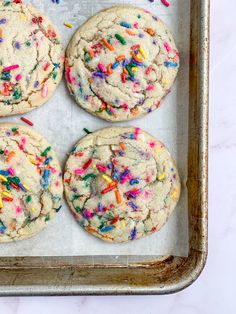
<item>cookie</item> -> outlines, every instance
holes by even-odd
[[[0,116],[7,116],[24,113],[34,109],[42,105],[51,97],[60,81],[63,73],[64,55],[59,34],[50,21],[36,9],[29,5],[22,4],[21,1],[16,0],[14,1],[0,1]]]
[[[150,12],[143,9],[127,5],[112,7],[95,15],[79,28],[72,39],[67,49],[66,56],[66,76],[68,88],[78,104],[87,111],[101,118],[112,122],[130,120],[149,113],[158,108],[162,99],[169,91],[176,77],[179,66],[179,55],[173,37],[165,24]]]
[[[137,128],[127,127],[119,127],[100,130],[85,137],[74,147],[66,164],[64,179],[65,194],[69,205],[75,217],[83,228],[93,235],[106,241],[121,242],[142,238],[159,230],[165,223],[177,204],[180,193],[180,181],[178,172],[170,155],[164,145],[145,132]]]
[[[19,240],[29,237],[41,231],[60,209],[63,190],[62,177],[60,166],[55,153],[47,141],[29,127],[25,127],[17,124],[0,124],[0,242],[5,242]]]

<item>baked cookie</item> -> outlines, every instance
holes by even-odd
[[[169,153],[164,145],[145,132],[137,128],[127,128],[118,127],[100,130],[83,138],[73,149],[66,165],[64,179],[65,194],[69,205],[75,217],[86,231],[104,240],[115,242],[124,242],[140,238],[159,230],[165,223],[178,202],[180,191],[180,181],[178,172]]]
[[[0,116],[6,116],[25,113],[44,104],[52,95],[60,81],[62,76],[64,60],[64,55],[58,32],[49,20],[37,10],[29,5],[22,4],[19,0],[13,1],[0,1]]]
[[[16,124],[0,124],[0,242],[6,242],[14,240],[18,240],[29,237],[42,230],[47,224],[60,209],[63,190],[62,177],[61,170],[56,155],[47,141],[34,131],[31,128]]]
[[[112,122],[130,120],[149,113],[158,108],[163,97],[167,94],[175,79],[179,68],[179,55],[173,37],[164,23],[150,12],[143,9],[127,5],[112,7],[99,13],[91,18],[77,30],[68,47],[66,54],[66,76],[68,88],[78,104],[82,106],[85,110],[99,117]]]

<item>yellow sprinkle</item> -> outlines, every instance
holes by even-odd
[[[0,175],[0,179],[4,181],[5,182],[7,182],[8,181],[6,177],[2,175]]]
[[[171,197],[175,199],[178,197],[177,189],[174,189],[172,193],[171,192]]]
[[[22,184],[24,188],[28,191],[31,189],[25,184]]]
[[[135,72],[139,71],[138,70],[138,68],[136,67],[132,67],[132,71]]]
[[[125,220],[122,220],[121,223],[122,223],[122,227],[125,228],[126,227],[126,223]]]
[[[163,79],[162,82],[163,84],[168,85],[170,81],[166,79]]]
[[[166,177],[166,173],[164,173],[158,176],[158,181],[163,181]]]
[[[11,195],[12,194],[6,191],[3,191],[2,194],[3,195],[9,198],[13,198],[13,196]]]
[[[31,209],[32,212],[35,212],[36,210],[33,206]]]
[[[30,162],[35,165],[39,164],[36,162],[38,161],[32,160],[34,159],[29,158]]]
[[[64,25],[69,28],[72,28],[74,26],[70,23],[66,22],[64,22]]]
[[[27,20],[27,16],[25,14],[21,14],[20,16],[21,20]]]
[[[139,50],[142,56],[146,59],[148,58],[148,56],[144,49],[141,47],[140,46]]]
[[[0,196],[0,209],[4,208],[3,207],[3,204],[1,194]]]
[[[108,176],[104,174],[103,173],[102,177],[106,182],[111,183],[114,181]]]

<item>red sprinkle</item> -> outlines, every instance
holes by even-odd
[[[117,217],[113,219],[110,223],[110,225],[112,225],[116,223],[119,219],[119,216],[117,216]]]
[[[34,122],[32,122],[29,120],[23,117],[20,118],[20,119],[27,124],[31,126],[35,125],[32,123]]]
[[[92,161],[91,157],[87,162],[84,162],[86,163],[82,166],[83,170],[85,170],[91,165]]]
[[[10,185],[17,190],[19,190],[19,188],[16,184],[15,185],[12,181]]]
[[[113,185],[112,185],[108,187],[101,191],[101,194],[105,194],[115,189],[116,189],[117,185],[115,184]]]
[[[161,0],[162,3],[167,7],[169,7],[170,4],[169,3],[167,0]]]

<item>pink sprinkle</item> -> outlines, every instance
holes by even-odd
[[[169,44],[167,43],[169,42],[165,42],[164,45],[165,48],[168,53],[171,51],[171,48]]]
[[[133,24],[134,28],[138,28],[138,23],[136,22]]]
[[[114,108],[110,106],[109,109],[111,113],[115,113],[115,109]]]
[[[55,186],[59,187],[60,186],[60,182],[58,181],[56,181],[55,184]]]
[[[92,216],[92,214],[89,210],[85,210],[83,214],[85,214],[83,215],[89,218],[93,217]]]
[[[107,167],[101,164],[97,164],[96,166],[98,170],[102,172],[106,172],[107,168]]]
[[[50,169],[53,174],[57,173],[57,172],[56,168],[52,167],[50,167]]]
[[[132,195],[137,195],[141,193],[141,192],[142,191],[138,190],[135,189],[128,192],[134,194]]]
[[[46,83],[44,83],[43,88],[41,94],[42,97],[45,98],[48,96],[48,87]]]
[[[11,176],[15,176],[15,172],[13,168],[11,167],[10,166],[7,170]]]
[[[156,143],[154,142],[150,142],[149,145],[152,149],[153,148],[156,146]]]
[[[72,85],[73,81],[71,75],[71,69],[72,68],[68,67],[66,69],[66,79],[70,85],[71,83]]]
[[[16,214],[21,214],[23,210],[20,206],[17,206],[16,209]]]
[[[151,66],[147,67],[147,68],[145,72],[146,75],[149,75],[151,73],[152,69],[152,67]]]
[[[153,85],[148,85],[146,89],[148,91],[153,91],[154,87]]]
[[[12,65],[4,68],[3,67],[2,72],[6,72],[19,68],[19,66],[17,63],[16,65]]]
[[[22,75],[20,74],[18,74],[15,79],[17,80],[15,81],[20,81],[22,79]]]
[[[167,0],[161,0],[162,3],[167,7],[169,7],[170,4],[169,3]]]
[[[26,143],[26,138],[22,137],[24,138],[21,138],[21,141],[19,145],[20,150],[24,150]]]
[[[75,171],[74,171],[76,175],[82,175],[84,172],[85,171],[81,168],[77,168],[79,169],[75,169]]]
[[[127,103],[123,103],[122,106],[122,107],[124,111],[128,111],[128,104]]]
[[[99,63],[98,66],[99,70],[104,73],[106,72],[106,70],[104,66],[102,65],[104,64]]]

